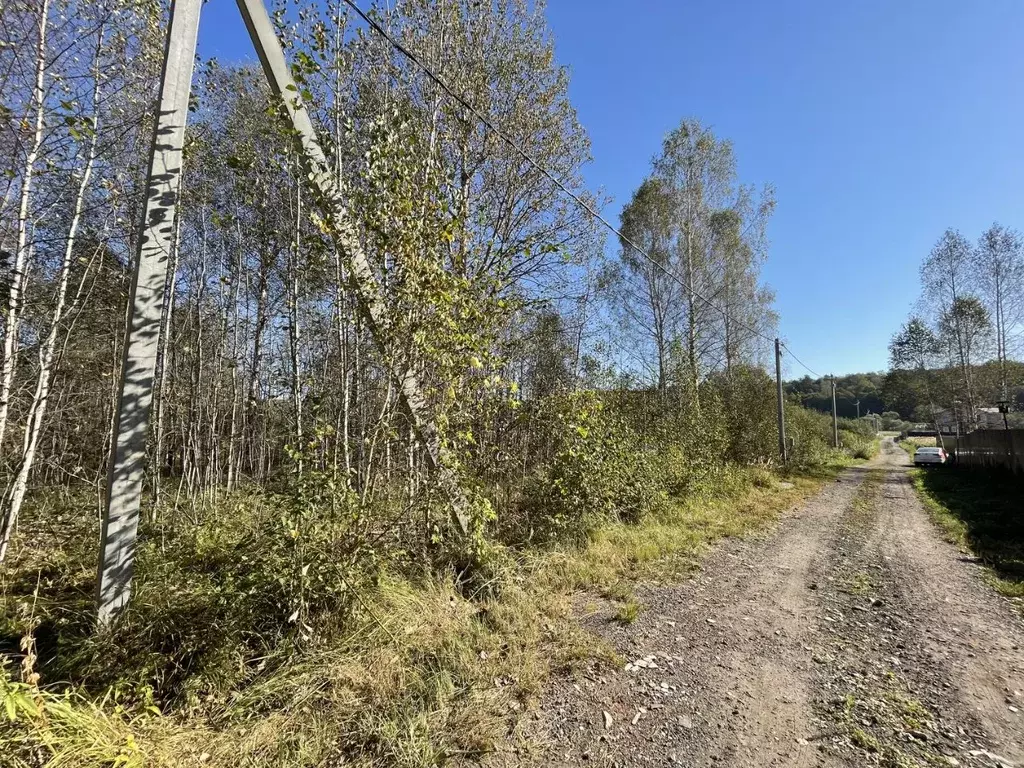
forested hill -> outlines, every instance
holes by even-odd
[[[962,390],[958,383],[959,369],[955,366],[937,367],[921,371],[894,370],[887,373],[873,372],[851,374],[837,378],[837,410],[840,417],[856,417],[858,399],[860,403],[860,414],[894,412],[908,420],[927,421],[930,406],[946,407]],[[1007,398],[1013,403],[1010,410],[1024,412],[1024,364],[1009,359],[1002,367],[994,360],[970,367],[978,403],[982,406],[992,406],[1003,397],[1003,379]],[[814,379],[806,377],[785,383],[785,392],[805,407],[827,413],[831,413],[831,392],[829,378]]]
[[[885,410],[882,393],[885,374],[878,372],[848,374],[836,378],[836,399],[838,416],[854,418],[858,415],[857,403],[859,400],[860,416],[869,413],[881,413]],[[831,387],[829,378],[813,379],[808,376],[785,383],[786,394],[797,396],[805,407],[824,412],[831,413]]]

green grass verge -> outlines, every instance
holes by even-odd
[[[245,667],[225,690],[201,695],[194,707],[145,699],[145,683],[126,683],[105,693],[78,686],[35,686],[15,680],[31,678],[31,669],[0,675],[0,750],[6,765],[39,767],[148,766],[344,766],[413,768],[470,763],[510,742],[516,744],[523,712],[534,705],[545,681],[554,671],[568,669],[581,659],[614,659],[612,652],[580,627],[573,612],[581,593],[602,592],[620,604],[615,619],[627,625],[639,618],[644,607],[632,597],[631,582],[645,578],[672,579],[690,571],[716,540],[762,530],[836,474],[838,467],[819,470],[814,477],[791,476],[788,488],[764,470],[734,470],[717,485],[719,493],[670,502],[663,511],[634,525],[614,524],[600,527],[583,548],[512,553],[495,589],[469,596],[441,577],[386,576],[362,592],[358,608],[338,632],[313,639],[285,659],[225,657],[225,667]],[[7,608],[35,612],[33,599],[8,595]],[[34,636],[26,633],[22,648],[33,650]]]
[[[1024,479],[1007,474],[950,467],[914,470],[912,476],[913,483],[925,507],[950,541],[981,559],[988,570],[991,582],[1000,593],[1010,597],[1024,598]]]

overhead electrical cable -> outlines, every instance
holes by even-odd
[[[774,338],[738,320],[722,308],[685,283],[679,276],[673,273],[611,223],[579,195],[570,189],[546,167],[534,158],[517,142],[496,126],[493,122],[450,86],[414,53],[402,44],[377,21],[365,12],[352,0],[343,1],[376,33],[421,70],[433,82],[450,97],[470,113],[493,134],[504,142],[536,170],[544,176],[576,204],[618,237],[622,243],[628,246],[643,258],[711,309],[717,312],[737,326],[768,342],[774,342]],[[784,346],[794,360],[813,374],[819,376]]]

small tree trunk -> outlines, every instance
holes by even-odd
[[[170,357],[173,312],[176,286],[176,277],[180,252],[180,242],[181,220],[179,215],[176,224],[174,244],[168,269],[167,292],[160,338],[160,346],[158,354],[157,395],[155,433],[154,507],[153,515],[157,515],[157,508],[161,498],[163,472],[167,464],[165,460],[166,446],[166,405],[169,394],[169,374],[172,363]]]
[[[699,395],[698,386],[699,376],[697,360],[697,334],[696,301],[694,270],[692,224],[688,224],[686,234],[687,301],[688,309],[687,348],[689,368],[688,374],[690,379],[695,406],[699,409]]]
[[[49,0],[42,0],[40,7],[34,94],[36,117],[32,141],[26,157],[22,178],[17,226],[18,236],[7,310],[2,367],[0,371],[0,452],[4,442],[9,414],[10,402],[17,362],[19,329],[22,311],[22,295],[26,279],[30,247],[28,233],[35,167],[38,160],[44,137],[45,121],[45,76],[47,65],[46,47]]]
[[[302,374],[300,358],[301,331],[299,309],[300,281],[300,270],[299,265],[301,242],[300,236],[302,216],[301,183],[296,182],[296,204],[295,227],[291,262],[289,266],[289,336],[292,376],[293,414],[294,438],[299,454],[297,469],[299,476],[303,471],[303,421]]]

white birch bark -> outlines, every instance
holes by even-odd
[[[59,273],[56,297],[49,331],[40,351],[40,366],[24,435],[20,466],[11,489],[10,496],[5,505],[2,536],[0,536],[0,562],[4,561],[13,530],[16,525],[25,496],[46,414],[59,336],[68,304],[68,294],[75,242],[81,221],[83,209],[96,157],[99,130],[98,109],[100,90],[100,76],[97,70],[93,96],[95,114],[84,166],[75,199],[74,207]]]
[[[0,371],[0,450],[3,445],[9,417],[10,401],[17,364],[19,330],[22,311],[22,295],[25,283],[31,245],[29,240],[30,212],[35,170],[44,138],[45,124],[45,77],[47,66],[46,36],[48,20],[49,0],[42,0],[40,7],[38,40],[37,41],[34,98],[36,113],[32,143],[26,156],[19,201],[17,244],[9,296],[8,314],[6,319],[2,367]]]

